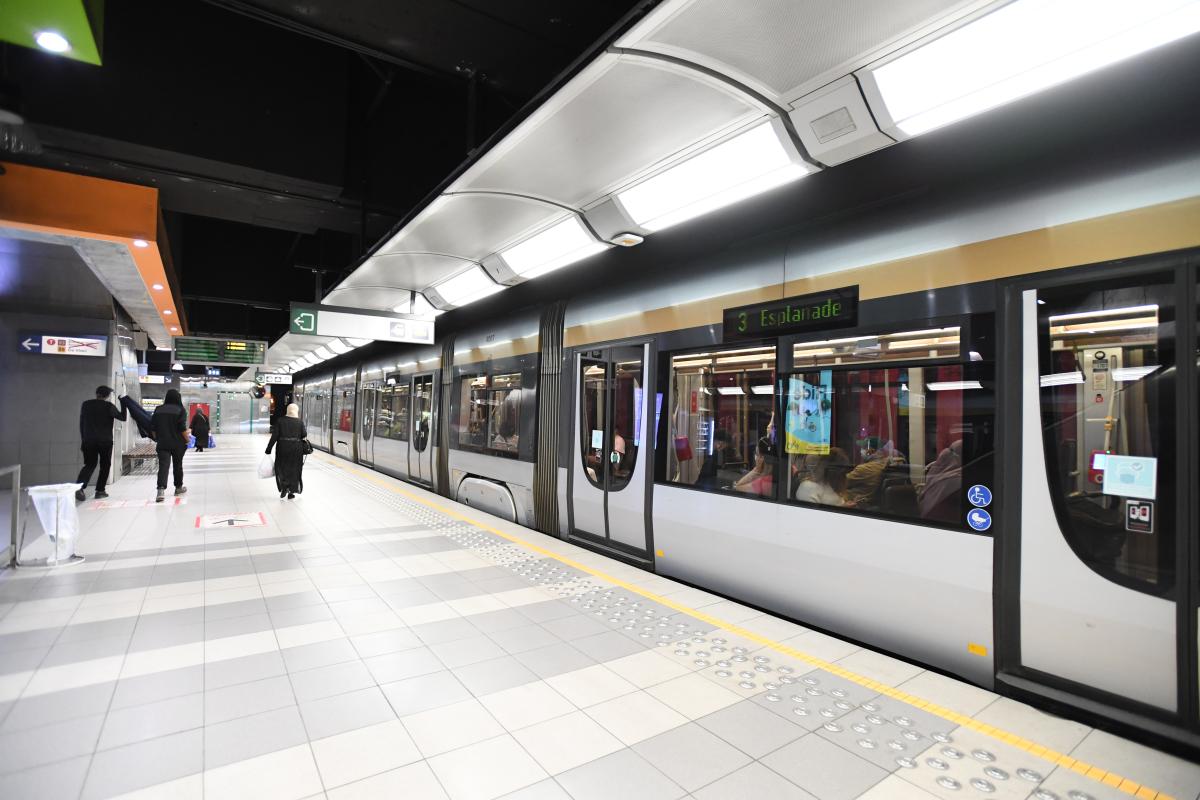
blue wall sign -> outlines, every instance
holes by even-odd
[[[967,491],[967,497],[970,503],[975,507],[982,508],[991,504],[993,498],[990,489],[982,485],[974,485]]]
[[[967,519],[968,524],[973,530],[980,531],[986,531],[991,527],[992,521],[990,514],[984,509],[976,508],[967,513]]]

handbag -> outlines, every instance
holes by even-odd
[[[314,452],[314,448],[307,438],[301,440],[302,448],[302,453],[307,456]]]
[[[693,459],[693,453],[689,437],[685,436],[676,436],[674,439],[674,444],[677,460],[681,462]]]

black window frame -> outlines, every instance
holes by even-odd
[[[450,449],[481,454],[494,457],[531,462],[536,461],[537,389],[539,374],[539,357],[537,352],[487,361],[453,366],[450,403],[451,434],[448,438]],[[460,441],[462,414],[462,381],[482,377],[486,378],[486,387],[490,393],[492,376],[509,374],[521,374],[521,395],[518,431],[518,447],[516,452],[495,448],[488,443],[476,445]]]

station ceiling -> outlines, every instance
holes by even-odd
[[[274,339],[286,329],[286,304],[292,300],[313,301],[318,274],[326,290],[345,276],[363,253],[478,147],[631,9],[655,4],[630,0],[523,0],[498,4],[479,0],[429,0],[392,4],[365,0],[197,0],[185,3],[108,2],[101,19],[92,18],[98,65],[54,56],[26,46],[0,42],[0,99],[17,106],[42,143],[42,153],[14,155],[12,160],[157,188],[191,331]]]

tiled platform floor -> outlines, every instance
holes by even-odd
[[[253,475],[264,440],[226,436],[217,450],[186,456],[187,504],[95,510],[93,501],[81,505],[83,565],[56,571],[9,571],[0,575],[0,798],[381,798],[666,799],[926,800],[962,797],[1112,799],[1132,796],[971,729],[712,624],[716,618],[862,675],[1181,799],[1200,794],[1200,767],[575,548],[319,454],[308,461],[305,495],[287,503]],[[621,587],[429,507],[421,500],[455,510],[629,584]],[[265,527],[196,528],[197,515],[263,512]],[[136,476],[115,484],[113,500],[151,498],[153,478]],[[639,589],[696,610],[710,622],[646,598]]]

